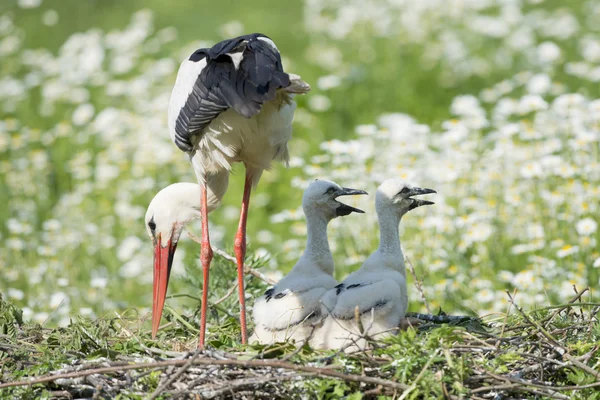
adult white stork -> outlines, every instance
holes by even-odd
[[[154,244],[154,279],[152,337],[155,337],[158,329],[163,308],[174,255],[181,234],[185,226],[191,221],[201,217],[198,199],[202,191],[198,184],[181,182],[167,186],[157,193],[150,203],[145,216],[146,229]],[[218,207],[221,198],[212,193],[209,188],[207,196],[207,208],[209,212]]]
[[[235,161],[244,163],[246,170],[245,183],[239,225],[234,244],[234,251],[237,259],[242,343],[247,343],[243,269],[246,247],[246,224],[251,190],[258,182],[263,171],[270,168],[272,160],[289,161],[287,143],[291,136],[293,117],[296,105],[293,99],[295,94],[308,92],[310,88],[299,76],[285,73],[282,66],[280,54],[274,42],[266,36],[258,33],[221,41],[209,49],[199,49],[181,64],[171,96],[168,113],[168,122],[171,139],[183,151],[189,155],[200,186],[199,203],[202,223],[201,260],[203,271],[203,286],[199,346],[203,348],[205,341],[207,298],[209,275],[209,267],[213,256],[209,238],[207,214],[212,206],[218,205],[227,188],[231,166]],[[171,257],[163,257],[166,251],[163,246],[174,245],[173,231],[157,232],[161,248],[155,247],[154,303],[153,326],[158,327],[164,302],[174,247],[169,250]],[[207,192],[215,197],[210,204]]]
[[[362,349],[366,345],[363,334],[379,338],[391,334],[390,330],[396,329],[405,316],[408,305],[405,264],[399,236],[399,224],[404,214],[420,206],[435,204],[430,201],[412,198],[412,196],[435,193],[432,189],[413,187],[398,179],[390,179],[382,183],[376,193],[376,207],[380,228],[380,244],[377,250],[368,257],[359,270],[351,274],[340,284],[325,294],[321,300],[323,305],[322,312],[327,316],[324,323],[315,333],[311,345],[317,348],[338,349],[348,346],[346,350],[355,350],[353,344]],[[360,323],[367,332],[360,332],[356,314],[357,306],[360,317]]]
[[[341,196],[367,194],[365,191],[342,187],[336,183],[324,180],[316,180],[309,185],[303,194],[302,205],[307,220],[307,239],[305,251],[290,272],[255,302],[253,310],[255,330],[250,340],[265,344],[293,339],[299,342],[307,338],[312,331],[312,325],[321,315],[321,306],[320,299],[327,290],[333,288],[337,283],[333,276],[334,264],[327,237],[327,226],[332,219],[352,213],[365,213],[361,210],[344,204],[336,200]]]

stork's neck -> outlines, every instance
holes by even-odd
[[[402,271],[404,268],[404,256],[401,247],[399,232],[399,226],[402,215],[400,215],[392,209],[386,209],[380,211],[378,214],[380,229],[380,239],[379,252],[386,258],[390,258],[396,260],[397,265],[401,263]]]
[[[309,213],[307,216],[307,241],[306,248],[302,256],[303,259],[328,274],[332,275],[334,268],[333,260],[328,241],[327,231],[328,219],[321,215]]]

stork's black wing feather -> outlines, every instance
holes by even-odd
[[[335,287],[336,291],[336,295],[340,295],[343,291],[361,287],[367,286],[371,284],[371,282],[367,282],[369,283],[362,283],[352,284],[347,286],[343,283],[339,284]]]
[[[268,302],[272,299],[280,299],[293,292],[289,289],[285,289],[279,293],[275,293],[275,288],[272,288],[267,290],[264,294],[266,301],[267,302]]]
[[[191,151],[193,147],[192,137],[199,133],[224,111],[231,108],[244,117],[249,118],[260,112],[263,103],[275,98],[276,90],[290,85],[289,76],[283,70],[280,54],[269,42],[258,38],[268,38],[261,34],[251,34],[223,41],[208,49],[199,49],[190,56],[188,62],[200,62],[206,59],[206,66],[201,70],[185,103],[180,110],[175,122],[175,143],[182,151]],[[229,54],[240,54],[242,58],[237,67]]]
[[[266,291],[265,291],[264,295],[266,299],[267,303],[271,299],[274,293],[274,288],[271,288]]]
[[[388,300],[384,299],[380,299],[373,304],[366,307],[360,308],[359,306],[359,314],[362,315],[371,312],[372,309],[378,309],[383,307],[388,304]],[[355,314],[354,313],[346,314],[347,315],[341,314],[336,314],[334,311],[334,317],[341,320],[351,320],[355,318]]]

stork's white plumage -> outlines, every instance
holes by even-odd
[[[308,92],[311,88],[296,75],[289,75],[283,71],[279,51],[272,40],[261,34],[251,34],[223,41],[208,49],[199,49],[181,64],[169,103],[168,122],[170,135],[175,144],[189,155],[200,185],[200,190],[198,202],[202,221],[202,240],[201,261],[203,269],[203,287],[199,346],[203,348],[205,339],[207,293],[209,276],[209,268],[212,257],[208,230],[209,192],[214,198],[211,203],[217,205],[227,189],[230,169],[233,162],[243,162],[246,168],[246,178],[239,226],[234,245],[234,251],[237,259],[242,343],[247,343],[243,273],[243,265],[246,247],[246,224],[251,188],[257,184],[263,171],[270,168],[272,160],[288,161],[287,143],[291,136],[293,115],[296,105],[293,98],[295,94]],[[170,261],[160,258],[163,247],[155,248],[155,279],[154,286],[155,304],[163,304],[170,268]],[[162,307],[155,307],[153,317],[153,336],[162,316]]]
[[[353,212],[363,213],[363,211],[336,201],[339,196],[365,194],[365,191],[341,187],[336,183],[323,180],[316,180],[308,186],[304,193],[302,203],[307,222],[307,239],[306,248],[301,257],[291,271],[271,289],[267,290],[263,296],[256,300],[253,310],[255,330],[250,340],[265,343],[279,342],[294,338],[297,343],[308,337],[312,331],[312,325],[320,316],[320,298],[329,289],[333,288],[337,283],[333,276],[334,264],[327,237],[327,225],[334,218],[347,215]]]
[[[200,209],[198,201],[200,194],[200,185],[193,183],[185,183],[181,182],[170,185],[158,192],[150,203],[146,213],[145,220],[146,229],[154,245],[154,276],[153,315],[157,315],[163,308],[169,278],[173,259],[180,236],[184,228],[190,221],[200,218]],[[219,203],[219,198],[209,191],[207,198],[209,211],[215,210]],[[157,330],[160,319],[153,319],[153,335]]]
[[[170,239],[174,246],[178,241],[183,228],[191,221],[200,218],[200,208],[198,202],[198,198],[200,195],[200,187],[197,183],[179,182],[166,187],[157,193],[148,206],[145,218],[147,231],[151,239],[161,243],[164,248]],[[219,206],[219,198],[209,191],[208,196],[208,208],[210,212]]]
[[[398,179],[386,180],[376,191],[376,207],[380,228],[380,244],[377,250],[365,261],[360,269],[351,274],[340,284],[325,294],[322,299],[322,313],[327,316],[322,326],[317,329],[311,342],[312,346],[317,348],[334,349],[344,348],[348,351],[365,348],[367,342],[360,337],[366,335],[379,339],[394,332],[405,315],[408,305],[405,264],[399,237],[399,224],[404,214],[419,206],[432,204],[434,202],[411,198],[416,195],[435,193],[434,190],[413,187]],[[357,307],[360,320],[360,324],[356,317]]]

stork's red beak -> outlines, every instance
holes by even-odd
[[[177,245],[177,243],[172,244],[170,239],[164,248],[161,244],[160,234],[156,241],[154,252],[154,268],[153,291],[153,303],[152,326],[152,338],[154,339],[158,330],[164,306],[167,288],[172,265],[173,259]]]

